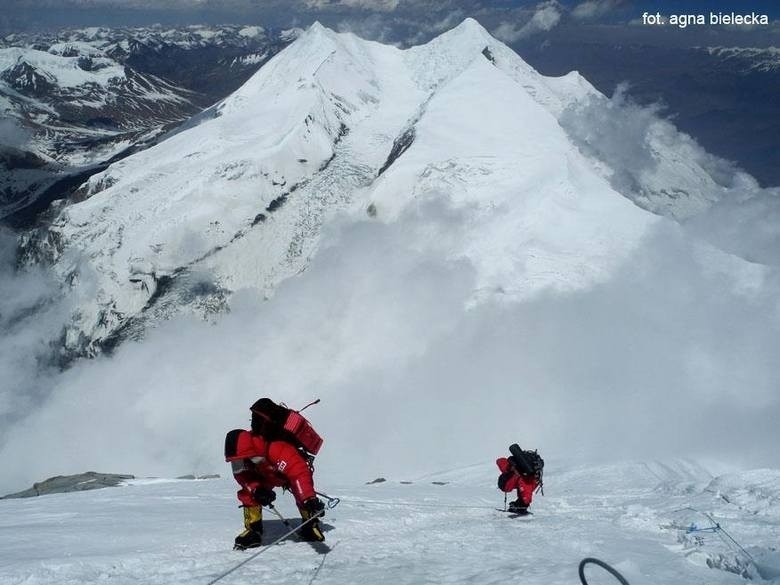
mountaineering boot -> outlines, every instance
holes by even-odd
[[[528,507],[523,500],[517,499],[516,501],[510,502],[507,509],[509,513],[521,515],[528,515]]]
[[[244,550],[261,546],[263,529],[262,520],[262,508],[259,506],[245,506],[243,509],[245,530],[238,535],[235,539],[234,550]]]
[[[325,540],[320,524],[320,516],[305,524],[299,531],[300,538],[304,541],[309,542],[321,542]],[[321,501],[316,498],[311,498],[298,507],[301,514],[302,522],[305,522],[314,516],[323,512],[324,507]]]

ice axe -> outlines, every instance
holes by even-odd
[[[323,493],[319,492],[314,492],[319,496],[327,500],[327,506],[330,510],[334,508],[340,503],[340,499],[335,497],[331,497]]]

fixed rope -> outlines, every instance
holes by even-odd
[[[718,535],[725,544],[730,548],[735,548],[743,554],[755,568],[756,562],[752,555],[733,537],[708,513],[689,506],[674,511],[676,512],[689,510],[702,515],[712,524],[708,527],[700,528],[694,524],[686,529],[686,533],[701,532],[711,532]]]
[[[312,585],[317,577],[324,564],[326,558],[329,552],[333,550],[338,545],[340,541],[335,542],[323,555],[322,553],[322,558],[320,563],[316,569],[309,582],[308,585]]]
[[[451,508],[464,509],[485,509],[494,510],[496,506],[490,506],[486,505],[482,506],[468,505],[446,504],[422,503],[398,502],[376,500],[356,499],[347,499],[343,501],[348,504],[375,505],[379,505],[395,507],[420,507],[441,508],[445,507],[449,509]]]
[[[210,581],[209,581],[207,585],[212,585],[216,583],[232,573],[244,565],[250,562],[278,543],[284,540],[311,522],[317,519],[324,514],[324,511],[320,511],[282,535],[272,542],[262,548],[248,558],[242,561],[227,571],[226,571]]]

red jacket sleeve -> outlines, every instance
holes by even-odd
[[[510,469],[511,465],[508,460],[507,458],[503,457],[496,459],[496,463],[498,467],[502,473],[507,471]]]
[[[312,473],[307,463],[295,447],[283,441],[272,441],[268,448],[268,460],[289,482],[288,486],[295,498],[299,505],[306,500],[315,496]]]
[[[520,484],[520,477],[507,458],[503,458],[496,459],[496,463],[501,473],[497,482],[498,488],[505,492],[511,492],[518,488]]]

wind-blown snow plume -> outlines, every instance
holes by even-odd
[[[780,258],[780,235],[777,219],[780,215],[780,188],[761,188],[753,178],[730,162],[709,154],[689,136],[678,131],[670,121],[662,117],[660,105],[642,106],[631,101],[626,94],[626,86],[619,86],[611,99],[593,93],[585,99],[568,107],[560,118],[561,125],[582,151],[605,165],[604,173],[614,188],[648,210],[683,221],[700,238],[752,262],[777,265]]]

